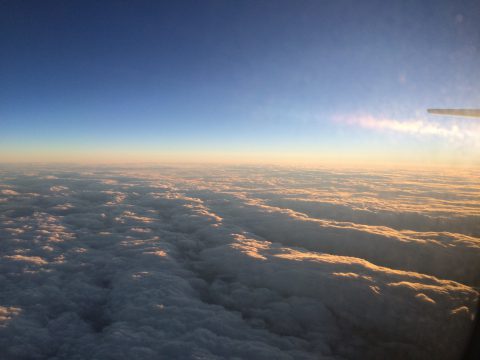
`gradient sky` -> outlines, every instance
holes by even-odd
[[[256,158],[298,161],[349,158],[437,161],[448,163],[479,159],[480,120],[429,116],[425,111],[429,107],[480,107],[480,5],[476,1],[144,1],[16,1],[2,0],[0,7],[0,161],[87,160],[164,161],[170,159],[232,159],[240,161]]]

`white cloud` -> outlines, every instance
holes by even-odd
[[[403,120],[389,118],[370,116],[352,116],[338,119],[340,122],[368,129],[379,131],[385,131],[410,135],[423,136],[431,136],[445,138],[452,140],[469,140],[476,141],[480,136],[480,123],[471,120],[463,121],[448,121],[420,119],[401,119]]]

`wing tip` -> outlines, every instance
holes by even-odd
[[[428,113],[436,115],[453,116],[471,117],[476,118],[480,118],[480,109],[445,109],[435,108],[426,109]]]

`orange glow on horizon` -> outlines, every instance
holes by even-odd
[[[339,167],[385,167],[389,168],[394,167],[428,167],[456,168],[460,167],[473,168],[480,167],[480,159],[473,157],[460,158],[454,155],[442,154],[413,154],[407,151],[402,154],[387,151],[383,152],[374,152],[360,151],[355,153],[325,152],[254,152],[226,151],[221,152],[207,151],[193,151],[175,152],[159,151],[97,150],[74,151],[44,150],[45,151],[0,152],[0,164],[31,164],[38,163],[96,165],[123,164],[145,165],[150,164],[207,165],[211,164],[240,165],[274,165],[312,167],[320,166]]]

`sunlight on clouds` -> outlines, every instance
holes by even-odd
[[[37,256],[29,256],[17,255],[13,255],[11,256],[6,256],[3,258],[23,262],[30,263],[35,265],[39,265],[39,266],[48,264],[49,263],[42,258]]]
[[[0,193],[4,195],[8,195],[13,196],[19,195],[19,193],[13,190],[7,189],[3,189],[5,190],[0,190]]]
[[[25,358],[32,353],[46,359],[54,352],[58,359],[81,358],[151,359],[160,357],[189,359],[201,354],[204,358],[295,359],[407,358],[452,360],[459,354],[473,322],[480,281],[480,212],[478,171],[375,170],[311,168],[215,166],[209,167],[39,167],[0,169],[0,188],[9,190],[0,206],[0,288],[5,290],[0,297],[0,346],[11,359]]]
[[[0,306],[0,328],[2,327],[6,327],[10,321],[21,313],[21,309],[17,307],[8,307]]]
[[[410,135],[425,136],[433,136],[455,140],[478,140],[480,137],[480,122],[471,121],[467,122],[463,121],[448,122],[439,120],[416,119],[400,120],[388,118],[369,116],[361,116],[357,117],[348,117],[340,121],[352,125],[379,131],[388,131]]]

